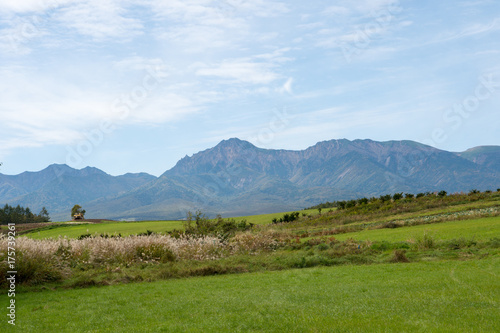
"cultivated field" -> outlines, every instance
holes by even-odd
[[[500,261],[497,256],[479,260],[426,262],[407,264],[390,264],[309,268],[307,269],[194,278],[93,288],[25,293],[18,296],[18,331],[27,332],[259,332],[491,332],[500,332],[499,308],[500,290]],[[16,331],[2,323],[3,332]],[[2,294],[0,302],[6,304],[7,298]]]
[[[155,232],[165,232],[182,228],[182,221],[144,221],[140,222],[108,222],[93,224],[67,225],[61,225],[47,230],[33,231],[27,234],[28,237],[35,239],[56,238],[61,237],[76,238],[84,234],[107,234],[111,235],[118,234],[125,236],[146,232],[148,230]]]
[[[500,267],[500,193],[475,193],[439,196],[428,194],[419,198],[373,199],[348,203],[350,207],[303,211],[233,219],[209,219],[200,214],[192,215],[188,221],[120,222],[65,226],[36,231],[16,239],[17,273],[16,297],[17,311],[17,328],[25,332],[186,332],[332,332],[492,332],[499,331]],[[2,274],[8,271],[6,252],[0,252]],[[0,303],[8,304],[7,285],[3,284]],[[12,330],[6,321],[0,325],[5,331]],[[6,249],[7,240],[4,236],[0,241]]]

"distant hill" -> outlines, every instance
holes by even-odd
[[[457,153],[457,155],[462,157],[482,166],[484,166],[490,169],[496,170],[500,170],[500,146],[478,146],[480,147],[471,148],[466,151],[461,153]]]
[[[79,170],[74,169],[66,165],[54,164],[39,172],[25,172],[18,175],[10,176],[0,174],[0,203],[5,204],[27,206],[37,213],[42,207],[46,207],[50,214],[52,220],[69,220],[70,210],[76,204],[80,204],[99,199],[109,198],[129,191],[157,178],[146,173],[134,174],[128,174],[121,176],[112,176],[96,168],[89,167]]]
[[[216,146],[180,160],[176,165],[158,178],[145,174],[112,177],[95,168],[75,170],[65,166],[53,166],[34,174],[0,177],[0,202],[17,203],[27,206],[45,204],[50,211],[64,212],[75,203],[83,204],[89,218],[138,219],[179,219],[185,217],[186,211],[199,209],[210,215],[220,213],[226,216],[293,210],[314,205],[320,202],[399,192],[409,192],[413,193],[445,190],[449,192],[494,189],[500,187],[500,174],[497,162],[500,157],[500,147],[474,148],[462,153],[452,153],[411,141],[378,142],[370,140],[334,140],[321,142],[307,149],[299,151],[262,149],[244,141],[235,138],[223,141]],[[14,184],[11,177],[23,176],[31,180]],[[62,170],[64,175],[53,177]]]

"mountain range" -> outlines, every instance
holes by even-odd
[[[321,202],[373,196],[398,192],[413,193],[444,190],[450,193],[462,191],[496,189],[500,186],[500,146],[484,146],[457,153],[445,151],[411,141],[333,140],[321,142],[301,151],[261,149],[248,142],[234,138],[220,142],[217,146],[183,158],[172,168],[159,177],[143,173],[112,176],[98,169],[90,167],[78,170],[65,165],[54,164],[39,172],[25,172],[18,175],[0,175],[0,204],[20,205],[29,207],[36,212],[45,205],[54,221],[68,220],[71,208],[78,203],[87,211],[86,218],[126,219],[130,220],[165,219],[180,219],[185,217],[187,211],[200,210],[210,216],[220,213],[224,216],[233,216],[294,210],[317,204]]]

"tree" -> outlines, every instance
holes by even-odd
[[[445,197],[447,194],[447,192],[443,190],[439,192],[438,195],[440,197]]]
[[[75,218],[73,217],[77,214],[81,214],[81,215],[83,218],[86,212],[86,211],[82,209],[83,208],[79,205],[75,205],[72,209],[71,212],[71,218]]]
[[[48,212],[46,208],[44,207],[43,206],[39,214],[38,215],[38,221],[41,222],[50,222],[50,217]]]
[[[393,196],[393,200],[395,201],[399,200],[403,198],[403,194],[402,192],[400,193],[395,193]]]

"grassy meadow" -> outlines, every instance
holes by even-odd
[[[306,269],[193,278],[93,288],[36,292],[17,295],[18,313],[17,328],[25,332],[403,332],[498,332],[500,328],[498,301],[500,297],[500,260],[496,257],[472,261],[421,262],[410,264],[388,264],[361,266],[318,267]],[[16,331],[1,324],[5,332]],[[6,304],[6,297],[1,295],[0,303]]]
[[[102,234],[115,235],[119,234],[126,236],[143,233],[150,231],[157,233],[165,233],[177,229],[183,229],[183,221],[178,220],[176,221],[150,221],[128,222],[120,222],[110,221],[99,223],[85,223],[79,224],[59,223],[39,228],[24,234],[28,237],[35,239],[57,238],[61,237],[76,238],[84,234]],[[243,220],[256,225],[260,225],[269,224],[273,218],[280,218],[284,213],[267,214],[248,216],[237,217],[236,220]],[[312,216],[318,216],[318,210],[313,209],[299,211],[300,213]]]
[[[300,332],[494,332],[500,330],[500,316],[498,300],[500,295],[500,193],[475,193],[444,196],[430,194],[417,198],[360,200],[340,209],[329,207],[298,212],[295,219],[279,223],[279,218],[291,213],[270,214],[229,219],[210,219],[196,213],[187,221],[111,222],[81,225],[45,226],[16,238],[16,279],[17,328],[24,332]],[[8,305],[7,284],[1,282],[0,304]],[[4,275],[8,269],[6,252],[0,252],[0,269]],[[0,331],[15,331],[5,321],[0,326]],[[2,249],[7,247],[7,237],[1,236]]]
[[[182,228],[182,221],[143,221],[139,222],[108,222],[92,224],[61,225],[45,230],[35,230],[25,235],[31,238],[37,239],[56,238],[61,237],[76,238],[84,234],[110,234],[108,235],[120,234],[123,236],[127,236],[146,232],[148,230],[159,233]]]
[[[442,223],[419,225],[408,228],[382,229],[366,229],[359,232],[347,233],[336,236],[337,240],[345,240],[350,238],[358,240],[383,241],[394,242],[400,242],[409,241],[422,238],[426,235],[429,235],[436,239],[444,240],[459,239],[484,240],[500,236],[500,216],[468,220],[448,221]]]

